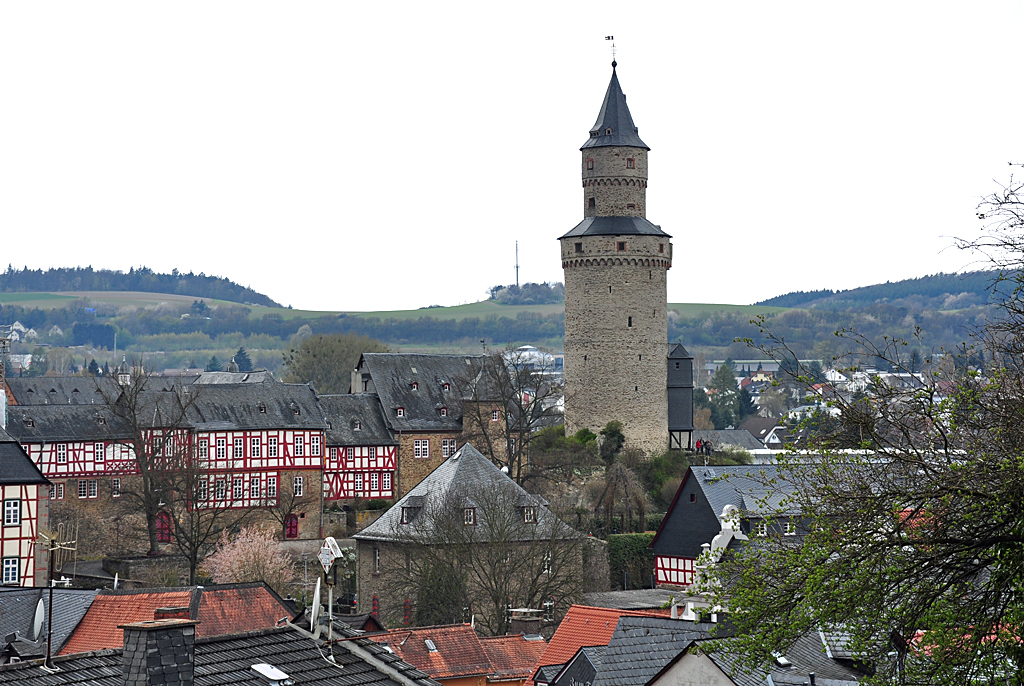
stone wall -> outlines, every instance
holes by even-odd
[[[666,236],[632,235],[628,236],[587,236],[562,239],[562,259],[565,277],[565,413],[567,434],[586,428],[596,432],[613,419],[623,422],[627,446],[651,452],[668,448],[667,371],[667,271],[671,265],[671,244]]]
[[[641,148],[625,147],[584,148],[582,159],[584,198],[584,216],[646,216],[647,158],[647,151]],[[633,169],[627,166],[629,160],[633,161]],[[587,169],[592,159],[594,169]],[[595,202],[591,208],[591,198]]]
[[[452,432],[425,433],[404,433],[399,435],[398,470],[398,482],[395,486],[397,499],[408,492],[446,459],[442,455],[442,439],[457,439],[457,447],[461,447],[463,441],[460,435]],[[415,440],[429,440],[429,458],[415,458]]]

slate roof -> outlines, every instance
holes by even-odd
[[[693,359],[693,357],[685,348],[681,343],[670,344],[668,359]]]
[[[392,445],[398,444],[386,423],[379,398],[373,394],[355,394],[322,395],[318,397],[321,410],[330,428],[326,431],[326,445],[331,446]],[[355,429],[358,420],[360,429]]]
[[[710,440],[712,444],[716,449],[727,445],[732,446],[746,450],[752,450],[763,449],[765,445],[752,436],[749,431],[736,429],[734,430],[697,430],[693,432],[692,438],[694,445],[698,439],[702,441]]]
[[[590,130],[591,135],[580,149],[616,146],[626,146],[650,149],[639,137],[637,128],[634,124],[630,113],[615,70],[616,65],[613,61],[613,73],[601,106],[600,112],[594,125]],[[609,128],[613,131],[609,136],[606,132]]]
[[[708,500],[716,516],[722,512],[725,505],[731,504],[738,508],[744,515],[759,517],[781,513],[783,500],[793,493],[793,483],[780,478],[780,466],[773,464],[722,466],[691,466],[690,469]]]
[[[105,396],[109,398],[117,397],[119,390],[115,380],[110,377],[14,377],[6,379],[7,386],[17,405],[38,405],[105,404]]]
[[[866,673],[855,668],[852,662],[828,656],[818,631],[811,631],[799,637],[793,646],[782,653],[792,664],[786,667],[775,664],[768,669],[749,672],[738,666],[736,655],[729,653],[729,640],[699,642],[713,661],[739,686],[765,686],[769,684],[799,686],[809,683],[809,675],[812,671],[816,676],[815,683],[819,686],[855,686]]]
[[[673,597],[678,596],[678,591],[673,591],[662,589],[638,589],[632,590],[586,593],[583,597],[589,606],[630,610],[656,610],[667,614],[671,611],[663,608]]]
[[[547,643],[539,637],[528,639],[522,634],[500,636],[480,637],[480,642],[490,664],[489,681],[526,679],[530,677],[538,660],[547,648]]]
[[[251,670],[252,664],[269,663],[288,674],[298,684],[315,684],[319,686],[397,686],[401,683],[380,667],[390,668],[417,686],[439,686],[436,682],[367,639],[337,641],[333,648],[336,665],[323,658],[326,649],[288,627],[259,630],[227,636],[197,638],[195,644],[195,686],[255,685],[267,683]],[[0,684],[16,684],[23,686],[123,686],[122,650],[116,649],[59,657],[54,660],[61,671],[51,674],[43,671],[38,660],[0,667]]]
[[[459,625],[419,627],[408,629],[393,629],[386,634],[369,636],[376,642],[388,645],[398,656],[435,680],[491,674],[491,664],[473,627],[468,624]],[[432,642],[436,650],[431,652],[426,644],[427,639]]]
[[[671,238],[671,236],[662,230],[660,226],[654,224],[643,217],[611,216],[595,216],[586,218],[560,238],[566,238],[591,235],[653,235]]]
[[[0,485],[44,485],[50,483],[15,439],[4,430],[0,428]]]
[[[546,649],[536,665],[539,667],[556,664],[563,665],[576,654],[581,647],[596,645],[607,645],[611,638],[621,617],[656,617],[660,616],[650,612],[622,610],[574,605],[569,609],[550,640]],[[525,682],[525,686],[533,686],[533,680]],[[556,672],[550,676],[555,677]]]
[[[593,686],[643,686],[675,657],[695,640],[710,637],[719,624],[697,623],[681,619],[642,617],[623,617],[619,621],[603,655]]]
[[[486,355],[454,355],[399,353],[364,353],[360,359],[358,369],[369,372],[389,427],[396,431],[462,431],[462,391],[480,372],[487,359]],[[405,417],[397,416],[397,408],[404,408]],[[441,416],[440,408],[447,408],[447,416]],[[442,390],[445,383],[449,383],[449,391]],[[413,391],[413,383],[418,385]]]
[[[250,383],[248,384],[276,383],[276,380],[269,371],[261,370],[260,371],[244,372],[238,372],[218,371],[216,372],[204,371],[197,377],[193,383],[202,385],[211,384],[227,384]]]
[[[473,501],[474,497],[499,492],[503,501],[513,502],[515,507],[536,506],[536,525],[523,525],[523,537],[539,534],[546,538],[553,535],[566,539],[580,535],[550,512],[539,497],[529,494],[468,442],[441,464],[373,523],[352,537],[358,540],[408,541],[413,531],[418,540],[430,535],[430,518],[426,517],[405,525],[400,522],[403,507],[431,508],[441,506],[451,498],[457,499],[465,507],[477,507],[477,522],[474,532],[482,543],[487,540],[486,508]]]
[[[251,629],[273,627],[283,617],[291,617],[291,609],[275,592],[262,582],[186,587],[177,589],[101,591],[60,653],[67,654],[114,648],[123,645],[123,630],[117,627],[122,624],[153,619],[155,610],[162,607],[190,607],[190,618],[200,622],[196,629],[196,636],[232,634]]]
[[[35,652],[30,645],[19,646],[15,644],[16,650],[22,655],[45,654],[45,640],[47,635],[49,618],[49,590],[41,588],[20,588],[0,587],[0,638],[17,631],[20,638],[32,641],[34,620],[37,606],[41,598],[44,608],[40,637],[40,652]],[[94,590],[87,590],[54,588],[53,593],[53,645],[59,649],[64,643],[74,628],[81,620],[98,592]]]
[[[739,428],[749,433],[753,436],[764,446],[764,442],[768,437],[773,429],[782,425],[778,419],[755,416],[749,418],[742,423]]]
[[[12,406],[8,408],[8,431],[21,443],[99,441],[110,440],[128,440],[132,437],[129,424],[115,414],[106,403],[93,405],[54,405]]]
[[[288,384],[278,383],[256,384],[241,383],[237,384],[212,384],[195,387],[190,391],[196,394],[187,414],[191,423],[199,431],[226,430],[297,429],[327,429],[312,387],[306,384]]]
[[[566,665],[564,664],[557,664],[553,665],[544,665],[537,668],[534,678],[546,683],[551,683]]]

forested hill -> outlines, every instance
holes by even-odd
[[[977,271],[958,274],[939,274],[840,291],[825,290],[811,291],[796,291],[756,303],[757,305],[837,310],[864,307],[877,303],[911,304],[930,309],[945,310],[958,309],[987,303],[991,297],[991,289],[998,272],[992,271]]]
[[[0,292],[132,291],[174,294],[272,307],[282,306],[266,296],[221,277],[180,273],[176,269],[170,274],[157,273],[146,267],[132,268],[127,272],[108,270],[95,270],[91,267],[53,268],[46,270],[15,269],[10,265],[0,276]]]

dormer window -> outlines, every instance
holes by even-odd
[[[26,427],[30,427],[28,428],[34,427],[35,423],[33,419],[27,416],[23,416],[23,421]]]
[[[523,519],[525,523],[535,523],[537,520],[536,506],[528,506],[523,508]]]
[[[446,407],[441,407],[440,410],[440,416],[445,417],[449,416],[448,415],[448,411]]]
[[[101,416],[97,416],[97,421],[99,425],[105,425],[106,421],[105,417]]]
[[[635,159],[633,158],[627,158],[626,161],[626,168],[629,169],[635,169]]]
[[[398,407],[396,410],[396,416],[399,417],[405,417],[405,409],[402,407]]]
[[[784,534],[786,536],[796,536],[796,527],[794,521],[787,521]]]
[[[290,406],[295,416],[299,416],[300,414],[300,409],[298,405],[292,401],[291,406]]]
[[[413,391],[417,391],[418,389],[418,382],[412,382],[411,385],[411,390]]]
[[[590,132],[590,137],[593,138],[598,138],[599,136],[599,131],[597,130]]]
[[[756,529],[756,536],[763,537],[767,536],[768,530],[767,523],[763,521],[758,522]]]
[[[463,517],[464,525],[476,525],[475,508],[463,508]]]
[[[612,133],[613,131],[611,127],[609,127],[605,129],[605,135],[612,135]]]
[[[263,403],[259,403],[257,407],[259,413],[264,414],[266,414],[266,405]]]
[[[442,387],[443,391],[447,392],[448,391],[450,390],[450,384],[448,383],[444,383]]]
[[[410,507],[403,507],[402,509],[400,523],[403,524],[408,524],[412,522],[416,517],[420,508]]]
[[[353,430],[356,431],[361,431],[362,426],[361,425],[361,421],[359,420],[354,420],[353,423]],[[401,407],[400,410],[401,412]]]

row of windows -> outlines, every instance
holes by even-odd
[[[414,458],[429,458],[429,439],[414,439]],[[441,440],[442,452],[442,457],[446,459],[454,455],[457,449],[457,443],[456,439],[450,439],[446,438]]]
[[[355,457],[355,447],[340,448],[340,450],[345,451],[344,456],[350,459]],[[367,455],[364,456],[375,460],[377,456],[377,449],[374,445],[367,448]],[[329,450],[329,459],[333,460],[337,460],[339,456],[339,448],[335,447],[331,447]]]
[[[275,436],[267,437],[267,458],[279,458],[279,438]],[[262,458],[262,438],[253,436],[250,440],[250,458]],[[298,457],[305,456],[305,443],[303,435],[295,435],[293,443],[292,455]],[[227,459],[227,444],[225,438],[217,438],[215,445],[215,459],[220,460]],[[317,456],[321,455],[321,436],[313,434],[310,438],[310,456]],[[233,440],[233,458],[244,458],[244,439],[236,436]],[[197,451],[199,458],[206,460],[209,456],[209,443],[207,439],[199,439]]]
[[[415,382],[411,382],[410,387],[412,391],[418,391],[418,386],[419,386],[418,382],[413,381]],[[450,390],[450,384],[446,382],[442,384],[442,390],[446,392]],[[366,390],[365,383],[364,381],[364,390]]]
[[[369,491],[390,491],[392,488],[392,472],[370,472],[369,479]],[[353,489],[357,494],[363,491],[367,480],[363,473],[356,473],[353,477]]]
[[[623,241],[616,241],[616,252],[623,252],[627,251],[627,242]],[[574,252],[577,253],[582,254],[584,251],[582,242],[574,242]],[[659,243],[659,253],[665,253],[665,247],[663,243]],[[590,198],[590,207],[594,207],[594,198]],[[628,204],[626,209],[635,209],[634,205]]]
[[[98,498],[99,493],[98,480],[94,479],[79,479],[77,482],[77,496],[81,499],[91,499]],[[52,500],[64,500],[66,489],[65,483],[61,482],[50,485],[49,498]],[[113,478],[111,481],[111,497],[117,498],[121,496],[121,478]]]
[[[248,484],[244,477],[239,476],[231,478],[231,500],[240,500],[244,498],[257,499],[261,498],[261,479],[259,475],[253,475],[248,478]],[[228,479],[219,478],[212,481],[214,500],[227,500],[228,488]],[[210,481],[206,479],[200,479],[197,483],[197,498],[200,502],[209,500],[210,492]],[[270,499],[277,498],[278,492],[277,476],[269,476],[266,481],[266,497]],[[304,477],[296,476],[293,480],[293,494],[297,497],[302,497],[304,493]]]
[[[56,461],[57,464],[67,464],[68,460],[68,445],[65,443],[60,443],[55,445]],[[94,446],[93,458],[94,462],[104,462],[106,455],[106,448],[105,444],[101,442],[96,442]],[[119,447],[122,457],[128,453],[128,446],[120,445],[122,446],[112,446],[115,450]]]

